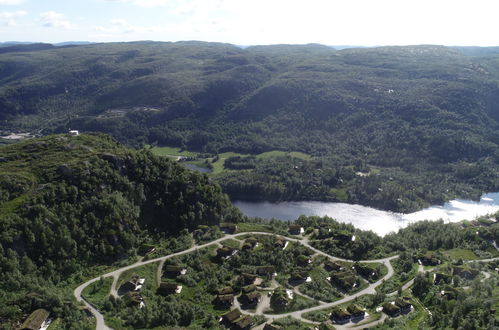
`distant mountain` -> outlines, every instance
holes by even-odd
[[[27,44],[19,44],[2,47],[0,47],[0,54],[6,53],[19,52],[30,52],[51,49],[55,48],[56,47],[51,44],[39,43],[31,43]]]
[[[392,194],[400,199],[425,182],[427,188],[407,198],[438,202],[457,196],[477,198],[480,191],[499,189],[499,56],[468,56],[453,48],[430,45],[399,47],[357,48],[338,50],[319,44],[238,47],[228,44],[190,41],[186,42],[144,42],[97,44],[12,54],[0,54],[0,129],[61,132],[71,128],[106,132],[123,142],[139,147],[146,143],[177,146],[210,153],[229,151],[256,153],[278,149],[304,152],[317,157],[334,157],[344,164],[369,164],[397,182]],[[388,206],[356,197],[363,190],[349,190],[350,198],[384,208]],[[388,193],[379,200],[392,198]],[[373,183],[373,191],[380,187]]]

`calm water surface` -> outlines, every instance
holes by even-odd
[[[363,230],[372,230],[381,236],[404,227],[413,222],[424,220],[435,220],[442,219],[446,222],[456,222],[492,213],[499,211],[499,192],[484,194],[479,202],[464,200],[453,200],[441,206],[434,206],[409,214],[403,214],[379,210],[364,206],[354,204],[319,202],[278,202],[280,203],[236,201],[232,203],[248,216],[257,217],[268,219],[273,218],[284,220],[295,220],[301,215],[329,216],[339,221],[349,223]]]

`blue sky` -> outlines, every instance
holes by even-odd
[[[452,1],[448,0],[279,0],[0,0],[0,41],[37,41],[41,42],[86,41],[104,42],[113,41],[155,40],[160,41],[197,40],[224,42],[243,45],[289,43],[293,44],[316,43],[331,45],[397,45],[420,44],[469,45],[490,46],[499,44],[494,32],[499,30],[499,20],[495,17],[499,11],[499,0]]]

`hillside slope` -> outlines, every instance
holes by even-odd
[[[224,220],[237,219],[240,215],[230,204],[218,185],[210,182],[207,177],[187,170],[170,160],[156,157],[145,151],[138,152],[125,148],[103,134],[79,135],[81,136],[54,135],[22,142],[0,148],[0,274],[4,280],[0,285],[0,328],[7,322],[18,319],[25,313],[38,306],[50,309],[56,316],[64,316],[67,322],[76,322],[83,317],[70,302],[63,303],[70,295],[63,291],[86,272],[88,267],[112,262],[135,255],[138,246],[154,237],[178,236],[183,229],[192,229],[201,224],[216,224]],[[74,324],[72,328],[80,328]]]
[[[438,46],[387,47],[337,50],[321,45],[283,45],[240,48],[226,44],[191,42],[164,43],[137,42],[127,43],[98,44],[33,52],[0,54],[0,129],[39,131],[43,133],[63,132],[70,128],[105,132],[130,145],[140,147],[145,143],[182,147],[198,151],[213,153],[232,151],[252,154],[270,150],[301,151],[316,157],[335,157],[334,167],[358,164],[379,168],[385,179],[391,178],[402,188],[408,185],[407,178],[411,189],[437,182],[441,188],[425,188],[415,197],[396,192],[383,197],[362,196],[362,186],[346,187],[349,201],[402,211],[417,209],[422,205],[387,205],[386,198],[441,202],[456,196],[476,198],[482,191],[498,189],[499,137],[499,56],[486,51],[484,56],[466,56],[468,51]],[[264,194],[262,198],[279,199],[308,197],[287,192],[276,197]],[[377,189],[381,187],[376,183],[368,184]],[[327,199],[338,199],[332,194]]]

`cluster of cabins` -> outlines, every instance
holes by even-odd
[[[141,308],[145,306],[144,300],[140,292],[145,280],[144,278],[140,278],[138,275],[134,275],[131,279],[120,286],[118,293],[123,295],[123,298],[127,306],[137,306]]]
[[[171,264],[165,264],[163,268],[163,278],[165,277],[171,279],[175,279],[179,276],[187,274],[187,268],[183,266],[179,265]],[[161,295],[179,294],[182,290],[182,286],[176,283],[168,281],[164,281],[162,280],[156,292]]]

